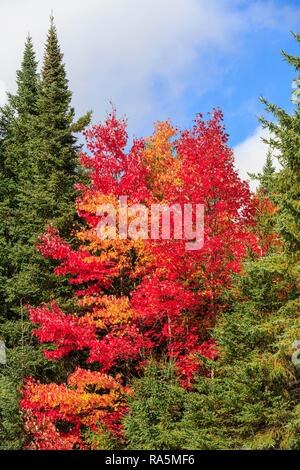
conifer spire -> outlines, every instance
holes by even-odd
[[[37,62],[36,57],[31,36],[29,33],[26,39],[22,63],[20,70],[17,71],[17,78],[16,80],[17,84],[16,107],[19,114],[35,114],[36,110],[38,83]]]
[[[276,171],[276,169],[273,163],[272,154],[271,150],[269,149],[267,153],[266,159],[263,168],[262,173],[260,177],[260,189],[264,190],[268,193],[270,193],[272,188],[272,180],[274,175]]]
[[[46,41],[41,77],[41,85],[40,110],[43,117],[50,126],[58,126],[62,129],[69,128],[74,116],[74,111],[71,107],[71,102],[72,94],[68,87],[68,80],[66,74],[65,66],[63,62],[63,57],[58,40],[58,37],[53,15],[51,15],[49,28]]]

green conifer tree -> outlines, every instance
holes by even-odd
[[[273,104],[269,103],[266,99],[262,99],[267,111],[275,117],[276,121],[269,121],[265,118],[261,118],[262,123],[271,133],[271,137],[268,142],[273,148],[278,150],[279,154],[278,158],[283,168],[277,175],[276,180],[276,190],[278,193],[277,203],[280,208],[280,224],[279,228],[287,244],[287,247],[297,251],[300,249],[300,142],[300,101],[298,97],[300,93],[300,58],[288,54],[283,52],[284,57],[290,65],[294,67],[298,77],[294,82],[296,87],[292,94],[292,100],[295,105],[295,112],[291,115],[281,108]],[[300,35],[294,35],[297,42],[300,43]]]
[[[260,182],[260,188],[264,190],[269,193],[273,192],[272,191],[272,179],[276,171],[276,169],[273,163],[271,150],[269,150],[267,154],[265,164],[264,164]]]
[[[2,257],[5,269],[1,266],[1,272],[4,277],[1,287],[2,297],[1,307],[6,317],[13,318],[19,315],[21,302],[34,304],[65,294],[64,289],[50,272],[48,264],[38,253],[35,247],[38,238],[48,224],[56,226],[65,236],[69,235],[76,218],[74,207],[75,194],[74,183],[80,181],[80,170],[78,160],[78,146],[74,132],[79,132],[89,123],[91,112],[74,122],[74,110],[71,105],[71,95],[54,24],[52,17],[46,43],[43,67],[40,81],[37,72],[37,66],[31,38],[27,38],[21,69],[17,73],[17,92],[15,96],[9,95],[8,104],[1,112],[0,121],[7,137],[2,138],[5,170],[1,175],[6,178],[4,187],[10,188],[1,199],[1,204],[6,206],[1,230],[6,233],[6,249]]]
[[[282,169],[275,174],[269,160],[263,172],[272,175],[272,196],[279,210],[273,215],[282,238],[282,245],[269,252],[266,257],[248,261],[238,283],[236,300],[234,308],[222,316],[214,332],[220,348],[220,359],[212,365],[212,375],[208,378],[200,378],[195,393],[190,394],[185,414],[180,426],[182,434],[182,445],[191,449],[300,449],[300,421],[299,417],[300,375],[297,352],[295,348],[300,337],[300,285],[299,243],[300,237],[299,198],[300,194],[300,108],[297,102],[294,114],[289,114],[280,108],[263,100],[267,110],[275,116],[276,122],[262,119],[262,123],[271,131],[270,145],[277,150]],[[294,65],[299,74],[300,59],[284,54],[290,64]]]
[[[8,363],[0,366],[0,393],[1,397],[0,406],[0,449],[18,449],[22,443],[21,418],[19,414],[18,405],[20,381],[25,371],[25,360],[29,359],[29,368],[33,363],[37,366],[45,361],[36,355],[31,344],[28,328],[25,323],[22,309],[22,319],[15,314],[20,305],[21,299],[11,295],[14,289],[13,280],[21,267],[16,249],[19,241],[18,199],[22,186],[22,171],[28,160],[28,143],[31,137],[35,118],[37,114],[37,91],[38,83],[37,64],[31,39],[29,35],[26,40],[22,64],[20,69],[17,73],[17,90],[16,95],[7,94],[7,103],[0,111],[1,145],[1,163],[0,176],[1,180],[0,211],[1,220],[0,231],[1,256],[0,261],[1,282],[0,289],[0,307],[1,311],[0,326],[0,339],[6,342]]]
[[[130,410],[124,421],[125,429],[125,435],[128,441],[128,448],[136,450],[172,450],[180,448],[181,444],[181,436],[178,432],[178,426],[182,418],[184,407],[188,392],[178,384],[178,380],[174,369],[171,364],[158,364],[151,361],[146,368],[145,373],[143,377],[134,381],[134,395],[129,402]]]
[[[253,173],[248,172],[248,176],[253,180],[255,180],[259,182],[258,191],[264,192],[266,194],[271,195],[272,191],[272,183],[273,177],[276,171],[276,169],[273,163],[272,151],[269,149],[266,156],[265,162],[262,169],[262,173],[255,174]],[[261,140],[265,141],[265,139]]]
[[[21,67],[17,74],[17,91],[15,95],[8,95],[8,104],[0,110],[0,177],[1,181],[0,197],[0,247],[2,248],[0,256],[0,298],[1,304],[0,339],[5,341],[7,349],[7,364],[0,366],[0,393],[1,397],[0,412],[0,448],[19,448],[22,443],[22,429],[18,406],[19,393],[24,376],[32,375],[47,380],[64,374],[64,366],[59,368],[46,360],[32,337],[25,307],[25,303],[36,304],[54,298],[62,301],[68,297],[70,287],[58,280],[51,272],[50,263],[39,254],[35,246],[39,236],[49,224],[56,226],[65,234],[70,234],[76,219],[74,209],[75,194],[74,183],[81,179],[78,161],[78,147],[74,133],[83,129],[90,119],[90,112],[74,123],[74,111],[71,105],[71,95],[52,17],[46,44],[43,68],[40,80],[37,71],[37,64],[31,38],[27,38]]]

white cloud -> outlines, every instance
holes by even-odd
[[[255,27],[279,27],[278,22],[270,24],[270,13],[276,19],[281,9],[268,2],[268,8],[260,7],[259,24],[257,20],[257,9],[267,1],[247,2],[239,0],[63,0],[0,0],[0,16],[1,20],[0,37],[1,44],[10,46],[0,48],[1,77],[11,91],[14,85],[15,71],[20,64],[24,40],[28,32],[32,34],[39,58],[41,58],[50,13],[53,9],[62,47],[65,57],[76,109],[81,112],[89,108],[95,108],[95,119],[102,117],[109,105],[111,99],[121,113],[126,112],[134,129],[140,134],[155,119],[164,119],[171,115],[178,121],[185,111],[180,98],[187,89],[199,96],[219,83],[220,69],[219,58],[225,55],[238,53],[240,48],[240,33]],[[161,85],[158,94],[157,82]],[[290,10],[285,8],[286,16]]]
[[[268,145],[263,142],[261,138],[268,138],[270,134],[269,134],[268,130],[264,129],[260,126],[258,126],[253,133],[242,142],[235,146],[234,150],[236,166],[242,179],[251,180],[247,174],[248,172],[256,174],[262,171],[262,168],[265,162],[268,149]],[[253,190],[257,187],[257,181],[251,181],[250,185]],[[275,167],[279,168],[280,166],[275,156],[273,162]]]
[[[1,80],[0,81],[0,105],[1,107],[4,103],[5,105],[6,99],[6,87],[5,83]]]
[[[4,65],[5,79],[10,88],[13,83],[16,69],[20,62],[24,39],[29,30],[33,36],[35,44],[41,57],[50,11],[53,9],[61,43],[65,55],[72,88],[75,93],[75,105],[96,108],[96,112],[102,114],[109,105],[110,99],[121,112],[125,112],[137,124],[148,115],[148,119],[168,117],[165,113],[178,114],[175,102],[187,87],[194,86],[200,94],[210,87],[214,78],[217,79],[217,71],[211,64],[215,62],[212,57],[201,57],[208,48],[213,57],[214,49],[225,51],[234,45],[233,38],[240,27],[240,17],[233,11],[226,7],[227,1],[213,0],[189,0],[188,5],[186,0],[87,0],[45,0],[41,2],[37,0],[0,0],[0,17],[2,21],[0,36],[1,44],[8,43],[10,48],[1,48],[0,63]],[[157,97],[157,82],[162,85],[163,93]]]

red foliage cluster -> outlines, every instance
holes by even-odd
[[[70,450],[75,448],[82,449],[87,448],[81,436],[81,430],[84,425],[92,431],[98,431],[99,422],[117,438],[121,438],[121,431],[120,420],[126,411],[126,395],[132,391],[128,388],[124,387],[116,380],[100,372],[94,372],[77,368],[74,373],[69,376],[67,385],[48,384],[44,385],[36,382],[31,377],[27,380],[21,404],[22,408],[25,412],[25,429],[31,439],[28,448],[42,450]]]
[[[116,397],[116,389],[125,393],[120,384],[102,374],[120,375],[124,384],[132,374],[139,373],[149,355],[157,358],[168,357],[175,361],[179,376],[184,385],[189,386],[195,373],[203,369],[203,357],[212,359],[217,355],[214,342],[210,335],[211,326],[224,306],[223,293],[230,283],[231,275],[239,270],[248,245],[254,246],[255,242],[249,228],[253,219],[253,207],[248,185],[240,180],[234,168],[232,151],[228,148],[220,111],[216,111],[206,123],[199,115],[192,129],[179,133],[167,122],[157,124],[153,136],[144,141],[136,140],[127,152],[126,122],[112,113],[102,125],[94,126],[86,132],[87,146],[92,155],[82,155],[82,164],[89,170],[90,184],[78,186],[81,194],[77,202],[77,213],[86,221],[86,228],[75,234],[81,245],[76,249],[71,248],[52,227],[41,237],[40,250],[45,256],[58,260],[60,264],[55,271],[58,276],[69,274],[71,283],[80,286],[76,293],[80,314],[64,314],[56,304],[29,309],[31,321],[38,325],[35,334],[41,343],[52,343],[51,349],[45,353],[48,358],[55,359],[64,357],[74,350],[84,352],[85,367],[92,363],[100,372],[77,371],[69,377],[68,385],[26,383],[22,407],[26,411],[28,432],[33,436],[36,448],[83,448],[80,433],[81,426],[95,426],[97,420],[117,435],[121,430],[120,419],[126,408]],[[112,203],[118,212],[118,198],[121,194],[128,197],[128,206],[139,202],[149,208],[154,204],[205,204],[205,241],[202,250],[187,251],[184,240],[121,239],[100,239],[95,231],[98,223],[97,207],[104,203]],[[105,379],[110,392],[100,396],[83,388],[98,384],[102,384]],[[68,432],[59,431],[56,423],[62,421],[72,426]],[[85,373],[84,386],[80,388],[74,377]],[[111,412],[104,411],[102,402],[104,396],[110,403]]]

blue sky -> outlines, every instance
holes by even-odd
[[[290,110],[291,80],[295,73],[283,60],[280,54],[281,48],[291,53],[299,54],[299,49],[291,35],[291,30],[300,32],[300,0],[63,0],[0,0],[0,41],[0,101],[4,102],[4,90],[14,90],[15,70],[19,67],[24,40],[28,32],[32,34],[38,57],[42,59],[43,45],[48,25],[49,13],[53,10],[70,82],[74,95],[73,103],[78,114],[93,108],[95,122],[103,118],[112,101],[120,113],[128,115],[130,135],[148,135],[152,131],[153,121],[172,118],[174,123],[180,127],[190,126],[197,112],[205,113],[218,106],[223,110],[227,131],[230,135],[230,144],[235,150],[237,166],[244,177],[247,171],[258,171],[262,166],[266,149],[259,139],[263,133],[256,118],[263,110],[258,98],[261,94],[274,102]]]

